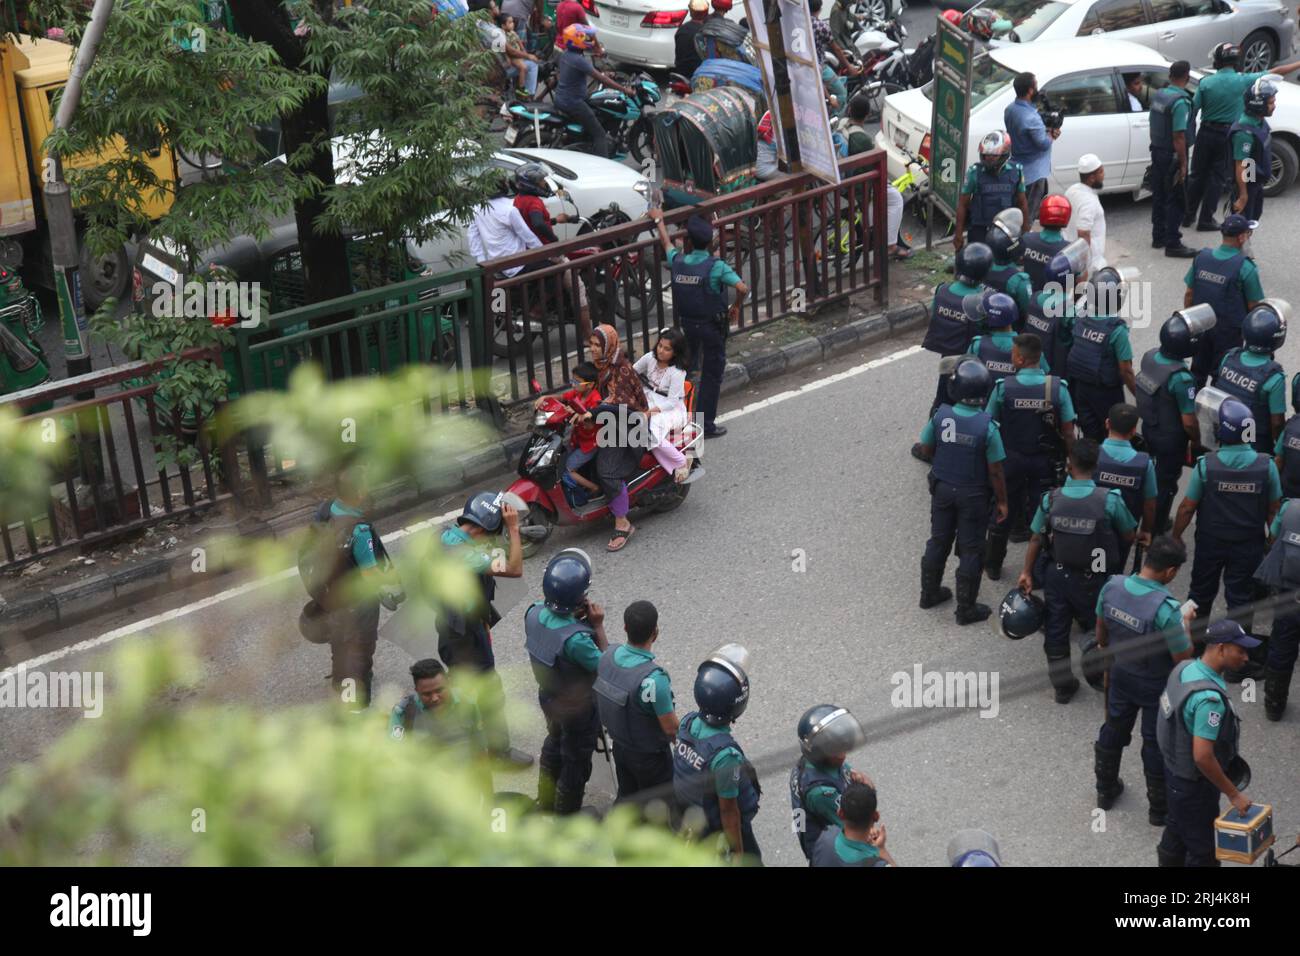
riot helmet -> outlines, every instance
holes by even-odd
[[[745,711],[749,697],[749,653],[742,645],[732,643],[721,646],[699,665],[694,686],[694,695],[701,718],[710,726],[721,726],[738,719]]]
[[[1236,399],[1228,398],[1221,403],[1218,412],[1217,438],[1221,445],[1251,444],[1257,424],[1249,407]]]
[[[592,571],[590,559],[581,549],[569,548],[554,555],[547,564],[543,576],[542,587],[545,603],[548,608],[558,614],[571,615],[583,605],[590,582]]]
[[[1012,207],[1001,211],[994,218],[986,233],[985,242],[991,249],[997,263],[1006,265],[1018,260],[1021,247],[1021,238],[1023,231],[1023,215],[1019,209]]]
[[[1242,335],[1245,346],[1249,351],[1266,354],[1271,354],[1282,347],[1286,339],[1289,304],[1282,300],[1275,299],[1265,301],[1248,312],[1242,324]]]
[[[830,758],[842,756],[865,744],[865,732],[860,723],[847,709],[831,704],[818,704],[806,710],[798,722],[797,731],[803,755],[815,763],[821,763]]]
[[[1008,592],[999,606],[998,626],[1003,636],[1013,640],[1020,640],[1040,630],[1045,619],[1046,610],[1044,601],[1031,593],[1027,594],[1018,587]]]
[[[954,270],[957,279],[967,285],[976,285],[980,284],[993,264],[993,254],[988,245],[978,242],[964,244],[956,253]]]
[[[947,389],[950,400],[960,404],[983,407],[992,386],[992,377],[984,362],[976,356],[968,355],[962,357],[955,366],[949,378]]]
[[[465,504],[462,514],[457,523],[469,522],[482,528],[489,533],[497,533],[502,525],[502,514],[501,507],[504,499],[502,494],[491,492],[480,492],[470,497]]]
[[[1159,333],[1160,349],[1168,357],[1184,359],[1194,356],[1199,349],[1202,337],[1215,327],[1216,317],[1212,306],[1207,303],[1202,303],[1174,312],[1162,326]]]

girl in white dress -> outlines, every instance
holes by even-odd
[[[662,329],[654,349],[640,358],[633,367],[644,382],[652,440],[652,452],[661,466],[679,482],[685,480],[690,470],[685,457],[673,444],[668,436],[685,425],[687,420],[684,391],[689,358],[684,335],[679,329]]]

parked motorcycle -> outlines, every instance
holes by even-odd
[[[632,87],[636,95],[632,98],[617,90],[602,88],[592,93],[587,100],[609,137],[613,154],[625,154],[638,164],[653,155],[652,129],[648,115],[662,97],[658,84],[644,72],[633,77],[615,76],[623,85]],[[504,135],[506,146],[572,149],[591,152],[591,141],[580,124],[570,119],[552,105],[535,100],[527,103],[516,103],[509,107],[511,122]]]
[[[36,336],[43,326],[43,319],[38,301],[26,288],[17,273],[0,266],[0,395],[15,392],[40,385],[50,380],[49,364]]]
[[[521,454],[518,465],[519,478],[506,490],[528,504],[527,514],[520,516],[520,534],[524,557],[534,555],[548,539],[556,526],[567,526],[602,521],[610,515],[608,500],[600,494],[588,501],[584,490],[568,485],[564,463],[571,446],[570,439],[576,415],[575,410],[555,396],[547,396],[535,413],[529,439]],[[686,482],[678,483],[662,468],[648,449],[642,456],[638,473],[627,483],[631,507],[667,512],[678,508],[688,495],[691,483],[705,473],[700,462],[693,454],[703,440],[702,429],[688,415],[688,423],[676,435],[676,447],[688,457],[692,473]],[[596,482],[596,463],[595,458],[581,470],[584,476]],[[693,390],[687,382],[687,409],[693,413]],[[532,392],[539,395],[541,387],[533,381]]]

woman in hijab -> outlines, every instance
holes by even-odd
[[[620,346],[619,337],[612,325],[602,324],[594,330],[588,342],[590,354],[598,372],[597,389],[603,400],[592,412],[612,414],[619,423],[626,423],[628,432],[633,432],[633,413],[647,413],[648,405],[640,378]],[[629,500],[626,482],[637,470],[644,448],[626,444],[628,437],[620,428],[617,434],[619,445],[599,447],[597,458],[597,476],[610,502],[610,510],[615,519],[615,529],[608,546],[609,552],[622,550],[635,529],[628,520]]]

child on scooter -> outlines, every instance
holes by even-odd
[[[560,395],[560,400],[569,405],[576,414],[581,413],[575,424],[573,435],[574,448],[568,455],[565,462],[567,484],[585,489],[589,496],[599,494],[600,486],[580,473],[580,469],[594,458],[597,450],[598,427],[595,423],[590,410],[599,405],[601,398],[595,386],[598,372],[590,362],[582,362],[573,367],[571,380],[572,388]],[[575,505],[586,504],[585,500],[575,501]]]

